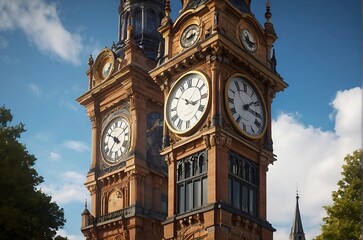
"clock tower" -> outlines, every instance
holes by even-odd
[[[266,215],[266,175],[268,168],[276,159],[273,151],[271,131],[271,105],[276,93],[285,89],[287,85],[276,71],[276,59],[272,48],[277,37],[271,19],[270,5],[268,0],[266,5],[265,24],[261,25],[251,11],[251,0],[182,0],[182,8],[174,23],[170,17],[170,1],[166,0],[165,15],[158,30],[164,39],[164,50],[159,59],[158,65],[149,72],[151,77],[160,87],[164,95],[163,147],[161,153],[168,165],[168,206],[167,217],[163,224],[163,239],[256,239],[271,240],[275,230],[268,221]]]
[[[102,239],[108,240],[151,239],[161,239],[163,234],[161,222],[165,220],[167,212],[167,166],[160,153],[162,142],[163,124],[163,105],[164,99],[159,87],[149,75],[148,71],[156,67],[159,48],[162,48],[162,36],[157,30],[164,16],[165,8],[165,0],[121,0],[119,7],[119,18],[118,41],[109,48],[104,48],[94,60],[92,55],[89,59],[89,69],[87,73],[89,80],[89,90],[76,100],[85,107],[92,124],[92,156],[90,168],[85,184],[91,195],[90,210],[86,207],[82,215],[82,225],[81,230],[87,240]]]

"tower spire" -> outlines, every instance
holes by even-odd
[[[293,223],[290,234],[290,240],[305,240],[305,234],[303,228],[300,212],[299,207],[299,202],[298,204],[299,196],[298,191],[297,189],[296,198],[296,202],[295,215]]]

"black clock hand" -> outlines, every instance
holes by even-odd
[[[256,102],[253,102],[252,100],[252,102],[248,104],[244,104],[243,107],[244,110],[249,110],[249,107],[254,104],[256,104]]]
[[[194,106],[195,105],[200,101],[198,100],[194,101],[189,102],[192,103],[190,104]]]
[[[112,134],[107,134],[107,136],[111,137],[115,143],[118,143],[116,144],[120,143],[120,142],[117,137],[110,135]]]
[[[261,114],[260,114],[253,110],[248,108],[247,110],[253,115],[258,118],[262,119],[262,118]]]
[[[116,138],[118,142],[117,143],[117,144],[121,142],[120,141],[118,138],[119,137],[123,134],[126,129],[126,127],[124,128],[123,129],[120,134],[116,137],[114,137],[114,140],[116,143],[115,138]]]
[[[187,100],[188,99],[180,98],[185,101],[186,105],[191,104],[191,101]]]

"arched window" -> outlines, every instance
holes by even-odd
[[[140,34],[142,29],[142,12],[140,8],[138,8],[135,10],[134,19],[134,28],[135,34]]]
[[[177,171],[178,173],[177,188],[178,201],[177,205],[178,213],[182,213],[198,208],[207,203],[207,151],[202,151],[204,152],[197,153],[178,161]]]
[[[152,9],[148,9],[147,12],[147,24],[146,22],[147,30],[148,32],[152,32],[156,30],[156,20],[157,22],[155,11]]]

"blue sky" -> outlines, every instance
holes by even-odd
[[[273,105],[273,125],[274,147],[278,161],[268,169],[268,219],[277,230],[274,239],[287,239],[293,218],[297,185],[300,193],[300,207],[307,239],[311,239],[319,233],[319,225],[325,213],[321,206],[331,203],[330,195],[340,177],[341,166],[345,155],[362,146],[361,137],[362,130],[361,126],[362,92],[361,83],[362,27],[361,2],[356,0],[343,2],[336,0],[307,1],[289,0],[271,0],[272,21],[279,38],[275,44],[279,73],[290,86],[283,92],[276,95]],[[66,235],[72,240],[83,239],[79,230],[84,201],[89,196],[83,185],[90,164],[91,126],[85,110],[74,100],[87,90],[87,60],[91,53],[94,57],[106,46],[110,47],[117,38],[118,0],[99,1],[91,0],[84,1],[62,0],[0,0],[0,104],[10,108],[14,116],[14,123],[24,122],[28,131],[20,139],[38,159],[36,167],[40,175],[44,176],[46,182],[41,186],[65,211],[67,223],[61,234]],[[258,19],[264,23],[265,1],[252,1],[252,9]],[[172,0],[173,17],[177,14],[180,7],[179,1]]]

